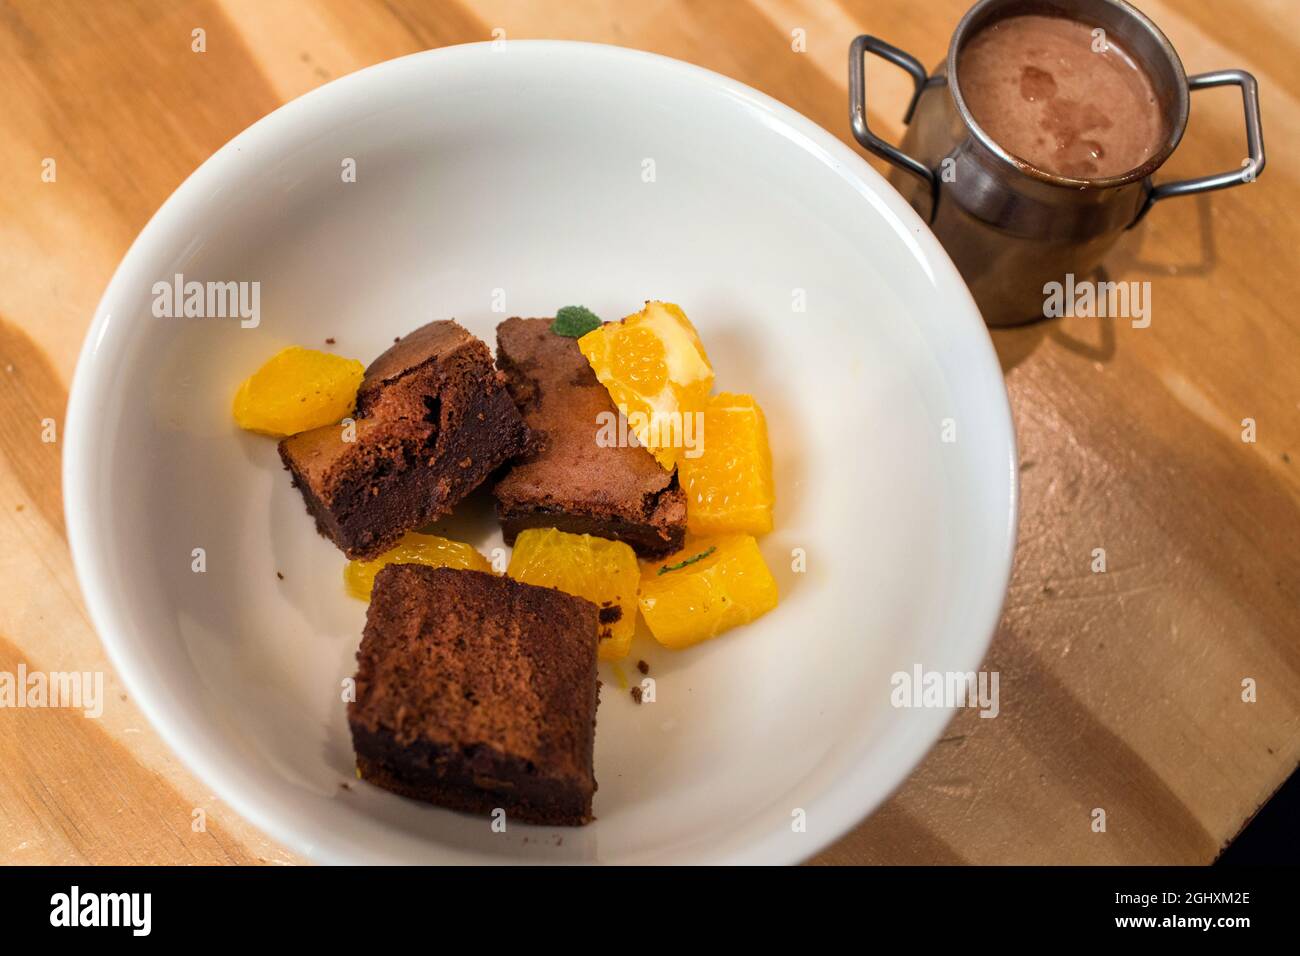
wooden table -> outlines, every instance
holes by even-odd
[[[1170,36],[1190,72],[1242,66],[1260,79],[1270,166],[1254,186],[1162,205],[1108,257],[1111,278],[1152,282],[1152,326],[1141,330],[1111,319],[1068,319],[994,334],[1015,410],[1023,486],[1019,552],[1003,620],[985,666],[1001,673],[1002,717],[986,721],[964,711],[900,792],[817,863],[1209,862],[1300,761],[1300,269],[1300,176],[1300,53],[1293,0],[1153,0],[1141,4]],[[721,71],[779,98],[847,140],[846,49],[854,34],[869,31],[937,64],[965,0],[584,0],[313,0],[207,0],[198,2],[24,0],[0,6],[0,531],[0,669],[106,670],[110,704],[99,721],[56,710],[0,709],[0,863],[295,862],[295,858],[227,810],[163,745],[116,681],[84,611],[67,551],[60,493],[60,444],[41,441],[42,419],[61,425],[76,355],[97,299],[134,236],[176,185],[226,140],[285,101],[363,66],[422,49],[490,38],[566,37],[645,48]],[[1166,172],[1183,177],[1237,165],[1245,155],[1239,94],[1228,88],[1195,95],[1190,130]],[[908,82],[900,71],[871,65],[872,125],[897,139]],[[1092,573],[1094,548],[1106,549],[1107,572]],[[193,29],[206,30],[206,53],[191,52]],[[1243,679],[1257,681],[1257,702],[1242,701]],[[1093,832],[1093,808],[1106,810],[1106,832]],[[194,833],[191,811],[202,807],[208,827]],[[56,160],[56,181],[41,179],[45,157]],[[1254,419],[1257,440],[1243,441],[1243,419]],[[792,50],[792,31],[802,29],[807,49]]]

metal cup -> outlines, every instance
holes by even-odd
[[[952,36],[945,61],[929,76],[916,58],[873,36],[858,36],[851,45],[849,78],[851,123],[855,137],[864,148],[895,165],[889,179],[927,221],[959,269],[990,326],[1011,326],[1043,318],[1045,287],[1069,274],[1081,278],[1091,273],[1112,244],[1160,199],[1231,187],[1257,178],[1265,164],[1257,82],[1243,70],[1225,70],[1188,77],[1169,40],[1145,15],[1123,0],[981,0],[964,15]],[[1099,28],[1144,67],[1153,84],[1167,134],[1164,143],[1143,165],[1115,177],[1076,180],[1041,170],[1003,150],[974,120],[963,98],[956,62],[967,40],[996,20],[1021,14],[1061,15]],[[1242,89],[1249,159],[1239,168],[1212,175],[1155,185],[1150,178],[1178,146],[1187,124],[1191,91],[1232,84]],[[868,51],[908,71],[916,86],[903,120],[909,126],[900,149],[880,139],[867,126],[864,59]]]

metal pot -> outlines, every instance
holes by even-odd
[[[930,225],[963,275],[990,326],[1016,325],[1043,318],[1046,286],[1090,274],[1123,231],[1137,224],[1155,202],[1169,197],[1210,191],[1253,181],[1265,167],[1257,82],[1243,70],[1225,70],[1188,77],[1169,40],[1146,16],[1123,0],[980,0],[960,21],[950,41],[946,60],[929,76],[916,58],[873,36],[859,36],[851,44],[849,82],[852,129],[861,146],[894,165],[890,180]],[[1152,81],[1167,133],[1164,143],[1139,167],[1110,178],[1074,179],[1039,169],[1005,151],[976,123],[963,99],[957,65],[961,49],[979,30],[1002,18],[1025,14],[1061,15],[1099,28],[1145,68]],[[1242,89],[1249,158],[1238,169],[1182,181],[1153,185],[1151,177],[1179,145],[1187,123],[1191,91],[1231,84]],[[900,149],[882,140],[868,128],[863,54],[870,51],[909,72],[916,86],[903,121],[909,125]]]

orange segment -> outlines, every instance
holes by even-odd
[[[617,347],[611,354],[611,377],[643,395],[657,395],[668,382],[665,345],[651,329],[636,325],[625,330]]]
[[[492,568],[487,559],[470,545],[438,536],[411,532],[406,534],[393,548],[370,560],[352,560],[345,566],[344,579],[349,594],[362,600],[369,601],[375,577],[382,568],[389,564],[420,564],[432,567],[444,567],[491,572]]]
[[[280,351],[240,385],[233,402],[233,415],[241,428],[276,437],[282,437],[338,422],[354,409],[357,391],[363,379],[364,367],[361,362],[293,345]]]
[[[634,552],[627,544],[586,535],[571,534],[552,529],[529,529],[520,533],[516,539],[507,574],[520,582],[554,588],[586,599],[597,605],[601,612],[598,649],[600,660],[618,660],[628,653],[635,628],[637,606],[636,601],[640,572]]]
[[[705,411],[702,453],[693,459],[688,451],[679,464],[681,483],[687,495],[687,527],[689,532],[700,535],[733,532],[761,535],[771,531],[774,496],[771,455],[764,413],[751,395],[722,393],[712,397]]]
[[[777,586],[760,553],[755,538],[748,535],[723,535],[689,541],[686,548],[674,555],[643,567],[639,603],[641,613],[655,639],[667,647],[681,649],[715,637],[731,628],[750,622],[776,607],[778,600]]]
[[[680,459],[682,451],[694,443],[713,382],[713,371],[697,332],[679,307],[671,303],[650,301],[642,311],[617,322],[605,324],[581,337],[577,344],[640,443],[651,451],[665,469],[671,469]]]

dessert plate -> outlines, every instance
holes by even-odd
[[[1016,509],[1014,438],[1000,368],[976,308],[948,258],[909,207],[857,154],[811,121],[742,84],[681,62],[623,49],[574,43],[509,41],[426,52],[365,69],[291,102],[235,138],[179,187],[137,239],[105,292],[83,350],[70,399],[64,478],[70,541],[89,612],[130,694],[173,749],[238,812],[290,847],[322,862],[793,862],[809,857],[876,808],[936,741],[952,710],[893,707],[894,672],[977,670],[996,622],[1011,567]],[[405,800],[357,781],[342,699],[366,608],[343,591],[343,556],[316,532],[269,439],[236,430],[229,407],[238,382],[289,343],[370,361],[397,337],[434,318],[454,317],[491,344],[499,321],[578,303],[617,319],[652,297],[679,302],[701,333],[722,389],[756,394],[768,414],[778,497],[774,532],[760,542],[782,590],[781,606],[756,623],[686,652],[666,652],[641,635],[622,673],[639,681],[635,660],[649,662],[655,701],[637,705],[608,664],[597,719],[595,824],[565,831],[506,826]],[[492,552],[501,535],[481,494],[441,530]],[[164,286],[233,282],[245,309],[223,318],[220,294],[187,311]]]

